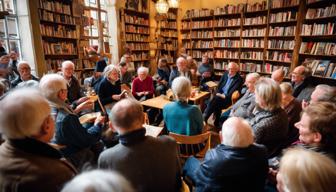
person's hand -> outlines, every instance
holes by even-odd
[[[105,120],[105,116],[102,116],[100,113],[95,120],[94,125],[102,125],[103,124]]]
[[[221,97],[219,98],[225,99],[226,98],[225,94],[217,93],[216,92],[216,96]]]
[[[117,101],[121,99],[121,94],[117,95],[112,95],[112,99],[116,100]]]
[[[88,97],[84,96],[86,97],[82,97],[80,98],[76,101],[78,105],[88,100],[90,98]]]
[[[304,100],[303,99],[301,105],[303,110],[304,109],[307,107],[308,107],[309,104],[310,103]]]
[[[136,93],[138,97],[139,95],[139,97],[145,94],[143,93],[145,92],[138,92]]]
[[[167,85],[169,83],[165,80],[161,80],[161,83],[165,85]]]
[[[88,110],[93,109],[94,103],[92,100],[87,100],[78,105],[74,111],[76,113],[78,113],[84,110]]]
[[[143,93],[145,94],[143,95],[148,95],[150,93],[147,91]]]

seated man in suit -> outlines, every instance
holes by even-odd
[[[173,81],[176,77],[183,76],[187,77],[191,82],[192,75],[188,67],[188,63],[186,59],[182,57],[180,57],[176,60],[176,64],[177,68],[173,69],[170,74],[169,79],[169,87],[171,87]]]
[[[307,66],[300,65],[294,69],[291,75],[291,80],[294,91],[293,92],[293,96],[296,97],[297,100],[302,101],[310,101],[310,98],[314,88],[311,84],[311,77],[312,73],[310,68],[306,67]]]
[[[215,120],[214,124],[217,128],[219,125],[219,119],[221,112],[221,110],[231,105],[231,97],[233,92],[240,89],[243,83],[243,79],[242,78],[239,74],[238,72],[239,68],[238,64],[234,62],[230,62],[228,66],[228,71],[224,73],[219,82],[218,87],[218,92],[217,92],[215,97],[211,100],[206,109],[203,115],[206,123],[210,116],[214,113]]]
[[[156,191],[165,192],[178,190],[180,186],[179,167],[176,142],[172,138],[165,136],[154,138],[150,136],[145,136],[146,130],[143,126],[144,118],[142,105],[137,101],[133,99],[123,99],[114,105],[110,114],[111,125],[119,134],[119,144],[101,153],[98,162],[98,167],[102,169],[108,169],[117,171],[130,181],[135,190],[139,192]]]
[[[221,143],[216,148],[209,150],[206,154],[203,162],[199,162],[196,158],[190,157],[186,162],[183,170],[184,174],[190,178],[196,187],[196,191],[263,191],[266,177],[268,170],[267,154],[265,146],[254,144],[252,143],[254,142],[252,129],[246,121],[237,117],[231,117],[223,125],[221,136]]]

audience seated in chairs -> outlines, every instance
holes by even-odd
[[[140,101],[143,101],[153,97],[154,93],[154,86],[152,77],[149,74],[149,69],[145,67],[139,67],[137,71],[138,77],[135,78],[132,83],[132,93],[135,98]]]
[[[279,192],[294,191],[312,191],[327,192],[336,191],[336,187],[335,183],[336,179],[336,163],[329,158],[319,153],[307,150],[301,149],[292,149],[287,151],[281,159],[279,172],[277,175],[277,182],[278,180],[277,188]]]
[[[155,91],[156,89],[156,95],[165,95],[167,90],[168,90],[169,77],[170,73],[170,69],[168,65],[167,64],[167,59],[163,58],[160,58],[158,64],[157,73],[158,75],[156,79],[156,86]]]
[[[37,89],[27,88],[23,88],[14,90],[8,93],[4,99],[0,101],[0,127],[1,133],[5,136],[6,140],[0,147],[0,190],[3,191],[60,191],[64,184],[76,174],[76,171],[70,163],[63,159],[60,153],[49,145],[50,140],[54,134],[54,121],[50,113],[50,107],[47,101]]]
[[[47,98],[52,108],[52,114],[55,120],[56,128],[54,137],[52,142],[59,145],[64,145],[64,147],[60,149],[63,155],[70,160],[77,168],[82,166],[85,163],[92,160],[88,158],[94,157],[93,154],[89,148],[98,142],[101,136],[104,121],[104,117],[100,116],[97,117],[94,123],[94,125],[88,128],[84,128],[80,123],[78,117],[69,106],[65,102],[67,98],[67,83],[65,79],[61,76],[57,74],[48,74],[41,78],[40,84],[40,88],[45,97]]]
[[[261,145],[253,144],[253,133],[251,128],[245,120],[237,117],[233,117],[224,122],[221,134],[222,138],[222,143],[215,148],[210,150],[206,153],[204,161],[200,162],[196,158],[192,157],[187,160],[183,170],[183,173],[192,180],[196,188],[196,191],[263,191],[266,177],[268,169],[266,148]]]
[[[281,108],[281,93],[280,86],[273,80],[269,78],[262,78],[256,83],[255,94],[256,107],[253,113],[253,117],[249,119],[249,123],[252,127],[254,132],[255,138],[256,143],[265,145],[267,148],[269,157],[275,155],[275,152],[279,151],[280,146],[281,147],[287,136],[288,130],[288,120],[286,112]]]
[[[77,176],[72,180],[68,183],[66,185],[62,190],[61,192],[135,192],[130,184],[123,176],[116,172],[112,171],[97,170],[93,170],[93,171],[84,172]]]
[[[178,159],[176,142],[171,138],[167,136],[163,136],[156,138],[149,136],[145,136],[146,131],[143,127],[144,118],[142,105],[137,101],[133,99],[123,99],[114,105],[111,111],[110,118],[112,128],[116,130],[119,134],[119,144],[102,152],[98,161],[98,165],[100,169],[106,169],[118,171],[120,173],[128,179],[136,191],[140,192],[155,191],[165,192],[166,191],[177,191],[180,187],[181,183],[180,176],[180,169]]]
[[[232,104],[231,97],[233,92],[237,90],[240,90],[243,83],[243,79],[241,77],[238,73],[239,67],[237,63],[231,62],[230,62],[228,66],[228,72],[225,72],[221,78],[218,85],[218,90],[215,96],[209,103],[203,115],[204,117],[205,122],[207,122],[209,118],[213,113],[214,115],[215,121],[214,123],[215,127],[219,127],[220,118],[221,112],[221,110],[226,108]]]

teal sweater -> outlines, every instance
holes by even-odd
[[[189,104],[178,101],[175,101],[164,106],[163,110],[163,114],[165,125],[167,128],[169,132],[171,132],[183,135],[195,135],[200,134],[202,133],[203,125],[203,119],[202,114],[200,110],[197,106],[193,105],[189,105]]]

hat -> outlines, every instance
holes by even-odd
[[[101,60],[99,60],[96,64],[95,68],[95,72],[103,72],[105,68],[107,65],[105,60],[103,59]]]

